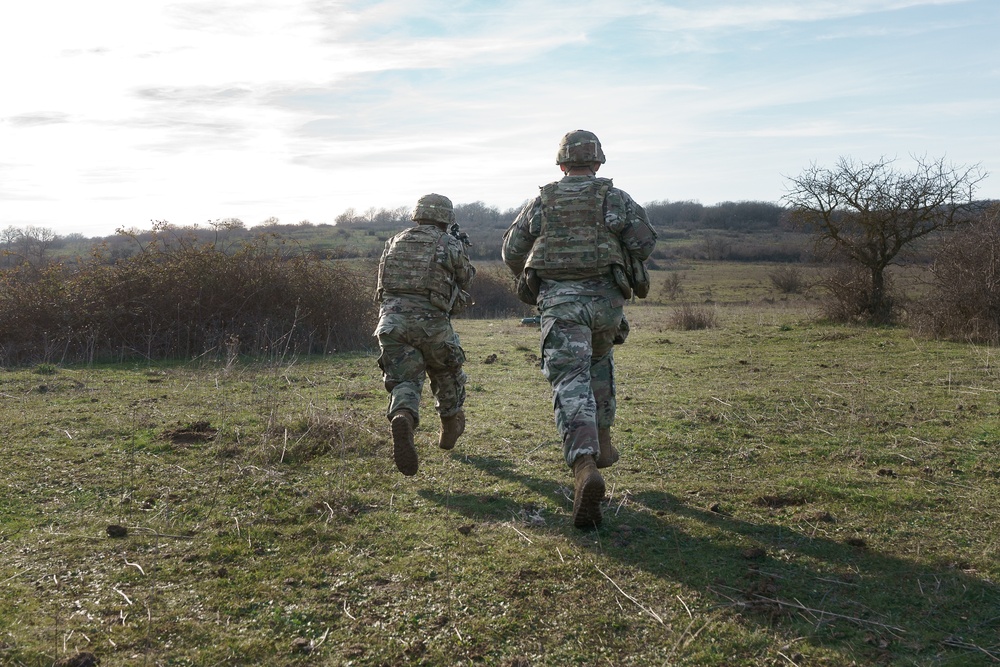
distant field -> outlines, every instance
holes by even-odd
[[[697,332],[671,328],[672,303],[627,305],[634,331],[617,353],[619,419],[613,432],[623,459],[607,472],[606,521],[598,532],[579,532],[570,525],[572,478],[561,460],[547,385],[538,369],[537,330],[514,319],[456,321],[468,358],[468,429],[453,454],[435,449],[436,419],[426,393],[417,439],[422,468],[415,478],[403,478],[394,468],[384,415],[385,397],[373,355],[301,359],[281,366],[169,364],[61,368],[50,366],[0,371],[0,664],[44,666],[87,650],[103,665],[741,665],[989,665],[1000,659],[1000,417],[995,349],[914,339],[907,330],[839,327],[816,323],[814,295],[780,296],[769,286],[767,265],[684,266],[685,298],[715,311],[719,327]]]

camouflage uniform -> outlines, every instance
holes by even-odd
[[[411,411],[415,424],[419,423],[419,404],[425,377],[429,375],[437,411],[443,419],[458,414],[464,404],[466,376],[462,369],[466,357],[449,319],[468,299],[467,289],[475,274],[462,242],[435,224],[420,224],[395,235],[386,242],[380,265],[377,299],[380,303],[380,318],[375,332],[380,348],[379,366],[382,371],[385,388],[391,395],[386,417],[390,418],[401,409]]]
[[[623,263],[622,245],[638,260],[646,260],[655,246],[656,236],[641,206],[623,191],[614,187],[610,179],[569,175],[542,188],[542,194],[523,208],[503,238],[502,256],[512,273],[521,277],[527,269],[533,270],[538,280],[537,304],[541,317],[542,371],[552,386],[555,421],[563,442],[563,453],[568,466],[583,454],[598,455],[598,428],[608,428],[614,423],[616,408],[613,346],[624,324],[623,309],[625,298],[614,276],[615,267]]]

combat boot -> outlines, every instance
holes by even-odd
[[[446,418],[441,417],[441,429],[439,439],[439,447],[444,450],[449,450],[453,449],[458,439],[465,430],[465,415],[463,410],[459,410],[456,414]]]
[[[600,473],[597,469],[593,455],[581,455],[573,462],[573,470],[575,481],[573,516],[574,526],[581,529],[595,528],[601,524],[602,520],[601,504],[605,493],[605,483]]]
[[[611,437],[610,428],[601,426],[598,430],[598,436],[600,453],[596,460],[596,467],[601,469],[610,467],[619,460],[619,451],[611,444]]]
[[[391,419],[391,429],[393,441],[393,456],[395,464],[401,473],[407,476],[412,476],[416,474],[418,469],[418,459],[413,436],[415,421],[413,414],[408,410],[403,409],[396,412]]]

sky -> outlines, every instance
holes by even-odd
[[[561,176],[554,162],[559,140],[568,130],[587,129],[598,134],[608,159],[600,172],[639,201],[781,201],[791,179],[813,164],[832,167],[841,156],[868,162],[889,156],[905,172],[915,155],[980,167],[991,175],[978,186],[979,198],[1000,198],[1000,1],[991,0],[580,0],[570,3],[545,0],[89,0],[3,2],[0,16],[0,228],[38,226],[62,235],[106,236],[120,229],[148,229],[155,220],[186,226],[237,217],[250,227],[273,217],[284,223],[331,223],[348,209],[411,207],[423,193],[443,193],[457,204],[480,202],[506,211],[537,195],[538,187]]]

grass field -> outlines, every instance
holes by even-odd
[[[0,665],[82,665],[91,652],[103,665],[798,665],[990,665],[1000,661],[1000,407],[995,349],[915,339],[906,329],[865,329],[817,324],[812,299],[771,295],[765,267],[731,266],[704,280],[708,267],[687,267],[685,297],[715,311],[718,328],[685,332],[670,327],[673,305],[628,305],[632,336],[616,353],[619,409],[613,435],[623,459],[609,471],[604,525],[585,533],[571,526],[572,479],[561,458],[547,385],[538,368],[537,329],[512,320],[456,321],[468,358],[468,429],[453,453],[436,450],[436,420],[427,390],[417,439],[422,469],[406,479],[392,465],[381,382],[373,355],[301,359],[268,366],[247,362],[63,368],[50,366],[0,370]]]

